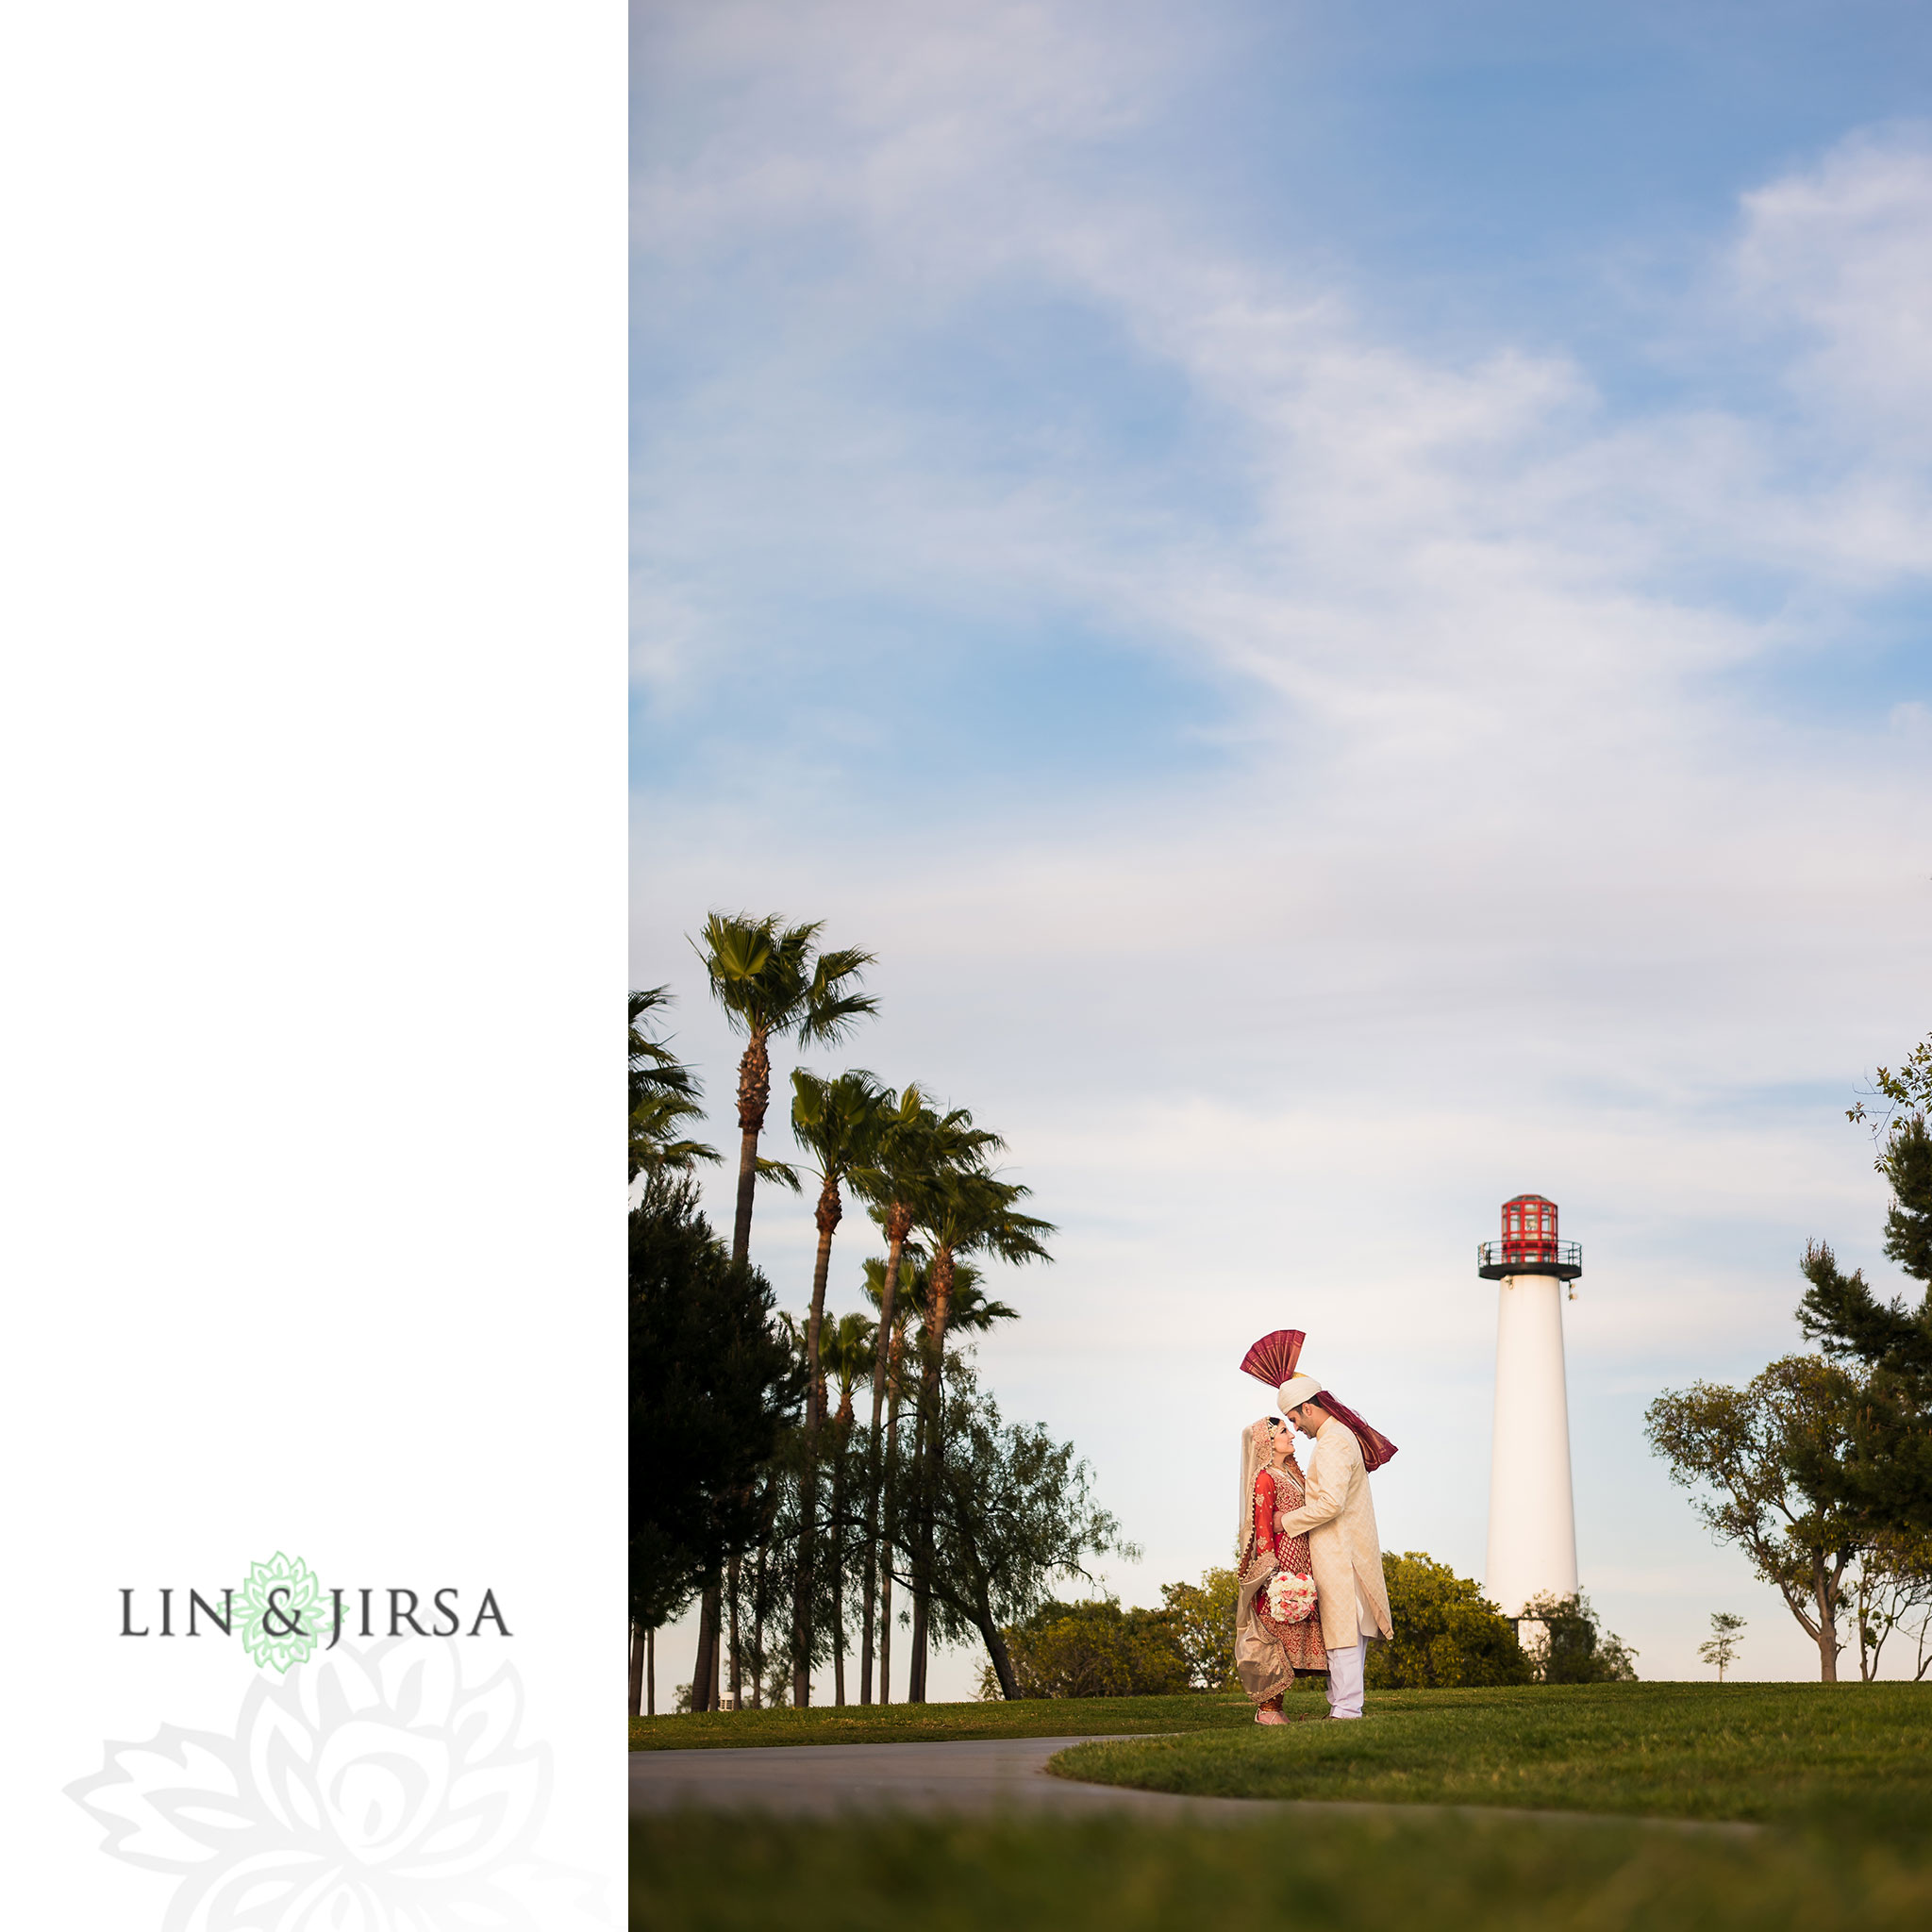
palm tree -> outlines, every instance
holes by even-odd
[[[1019,1319],[1019,1311],[1001,1302],[990,1298],[984,1290],[980,1271],[969,1260],[956,1258],[943,1331],[951,1355],[950,1341],[954,1336],[985,1334],[996,1322]],[[908,1300],[923,1329],[927,1325],[933,1292],[933,1263],[922,1257],[908,1273]]]
[[[954,1311],[954,1301],[970,1290],[977,1305],[979,1274],[968,1257],[981,1254],[1014,1264],[1052,1259],[1041,1240],[1057,1231],[1051,1223],[1018,1211],[1017,1203],[1030,1195],[1030,1190],[976,1167],[944,1171],[920,1191],[914,1204],[917,1226],[926,1235],[930,1249],[929,1278],[921,1305],[927,1342],[924,1371],[929,1385],[937,1374],[944,1336],[961,1324]]]
[[[811,1302],[805,1339],[808,1384],[801,1497],[799,1555],[794,1575],[793,1618],[793,1705],[803,1709],[810,1701],[810,1629],[817,1529],[818,1430],[823,1421],[824,1398],[820,1356],[821,1331],[833,1238],[842,1215],[841,1185],[857,1166],[871,1158],[894,1099],[869,1072],[854,1069],[828,1082],[802,1068],[793,1071],[792,1128],[820,1182],[815,1216],[818,1237]]]
[[[868,1318],[855,1311],[835,1319],[823,1333],[823,1357],[830,1376],[839,1389],[839,1402],[832,1419],[835,1426],[850,1426],[854,1421],[854,1392],[858,1377],[869,1370],[874,1350],[874,1324]]]
[[[930,1280],[924,1314],[920,1409],[927,1493],[936,1493],[943,1451],[940,1415],[944,1348],[960,1266],[973,1255],[985,1255],[1014,1264],[1052,1259],[1041,1239],[1056,1232],[1052,1224],[1019,1211],[1018,1205],[1031,1191],[974,1165],[943,1170],[915,1188],[915,1222],[930,1243]],[[924,1702],[933,1531],[929,1513],[923,1513],[916,1534],[911,1664],[908,1701]]]
[[[844,1512],[849,1444],[854,1423],[854,1391],[858,1378],[870,1367],[874,1346],[873,1323],[855,1311],[835,1320],[823,1334],[823,1358],[839,1390],[839,1401],[832,1422],[833,1487],[830,1516],[836,1544],[832,1558],[832,1607],[835,1705],[845,1705],[845,1627],[843,1622],[843,1584],[848,1547]]]
[[[870,1704],[874,1634],[874,1613],[878,1575],[879,1502],[884,1473],[881,1427],[902,1257],[914,1222],[918,1199],[943,1173],[981,1163],[1001,1145],[996,1136],[974,1127],[967,1110],[956,1108],[942,1116],[925,1106],[919,1089],[908,1084],[881,1126],[873,1161],[853,1170],[850,1178],[886,1236],[888,1250],[882,1272],[880,1315],[874,1369],[869,1442],[869,1487],[861,1637],[860,1703]]]
[[[896,1431],[905,1382],[908,1331],[916,1324],[924,1325],[931,1296],[932,1269],[929,1257],[916,1244],[906,1247],[900,1275],[904,1294],[895,1298],[891,1335],[887,1345],[888,1381],[885,1463],[889,1468],[896,1457]],[[985,1296],[978,1273],[970,1261],[958,1260],[956,1266],[946,1330],[948,1334],[983,1333],[998,1321],[1017,1318],[1017,1310]],[[890,1702],[892,1574],[890,1554],[897,1528],[888,1516],[879,1540],[886,1554],[879,1579],[878,1665],[879,1703]],[[886,1298],[887,1262],[874,1257],[865,1262],[865,1293],[875,1308],[882,1308]],[[874,1324],[866,1324],[869,1338]]]
[[[690,1168],[698,1160],[716,1162],[721,1157],[711,1147],[678,1136],[684,1122],[703,1116],[700,1090],[692,1071],[670,1051],[668,1040],[655,1036],[656,1018],[673,1003],[668,986],[631,991],[628,1000],[629,1178],[634,1181],[646,1168]]]
[[[981,1272],[971,1260],[957,1258],[946,1323],[947,1336],[985,1333],[996,1322],[1019,1318],[1018,1311],[1003,1303],[987,1298]],[[926,1249],[917,1241],[908,1241],[905,1247],[894,1306],[894,1320],[906,1325],[917,1324],[923,1332],[927,1328],[933,1291],[933,1260]],[[886,1264],[876,1257],[866,1259],[864,1292],[876,1311],[881,1303]]]
[[[895,1305],[890,1317],[883,1312],[893,1298],[887,1290],[894,1278],[886,1261],[875,1257],[865,1261],[866,1293],[882,1314],[873,1327],[879,1358],[885,1360],[888,1395],[883,1456],[869,1457],[871,1481],[868,1507],[861,1641],[861,1704],[871,1703],[874,1630],[873,1620],[874,1581],[876,1577],[878,1614],[878,1703],[890,1703],[891,1639],[891,1546],[896,1528],[889,1502],[882,1524],[878,1516],[884,1471],[890,1469],[896,1456],[896,1430],[903,1390],[907,1332],[919,1316],[913,1291]],[[924,1274],[924,1257],[914,1250],[906,1273],[917,1279]]]
[[[741,1145],[732,1257],[738,1264],[747,1260],[755,1186],[761,1167],[757,1150],[769,1106],[771,1074],[769,1042],[773,1035],[793,1037],[801,1046],[838,1041],[858,1019],[874,1014],[877,1001],[852,989],[874,956],[858,949],[818,950],[822,921],[787,926],[776,913],[759,920],[712,911],[696,944],[712,991],[733,1027],[748,1041],[740,1063],[737,1101]]]
[[[810,1310],[805,1339],[812,1391],[808,1407],[808,1423],[823,1422],[819,1357],[821,1330],[833,1238],[842,1217],[842,1188],[856,1171],[871,1161],[885,1125],[898,1107],[895,1096],[864,1069],[850,1070],[830,1082],[801,1068],[793,1072],[792,1130],[820,1183],[815,1211],[818,1241]]]

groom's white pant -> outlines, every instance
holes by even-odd
[[[1346,1649],[1330,1649],[1327,1653],[1327,1700],[1331,1718],[1359,1719],[1363,1713],[1363,1697],[1365,1645],[1359,1639],[1355,1645]]]

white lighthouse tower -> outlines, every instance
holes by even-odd
[[[1500,1282],[1486,1592],[1508,1617],[1520,1617],[1526,1603],[1541,1594],[1573,1595],[1578,1587],[1561,1309],[1567,1285],[1582,1274],[1579,1246],[1558,1241],[1557,1205],[1540,1195],[1524,1193],[1504,1204],[1501,1240],[1479,1245],[1479,1274]]]

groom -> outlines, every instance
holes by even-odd
[[[1298,1373],[1277,1389],[1280,1411],[1312,1442],[1304,1507],[1282,1516],[1279,1529],[1284,1538],[1307,1533],[1324,1642],[1327,1652],[1329,1717],[1340,1721],[1362,1717],[1365,1640],[1393,1636],[1367,1472],[1393,1455],[1393,1446],[1324,1392],[1320,1380]]]

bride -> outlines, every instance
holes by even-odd
[[[1327,1658],[1315,1605],[1307,1536],[1281,1537],[1279,1520],[1304,1504],[1302,1474],[1293,1455],[1293,1428],[1285,1418],[1263,1418],[1243,1434],[1235,1657],[1241,1687],[1257,1706],[1257,1724],[1283,1724],[1282,1697],[1297,1673],[1326,1673]]]

